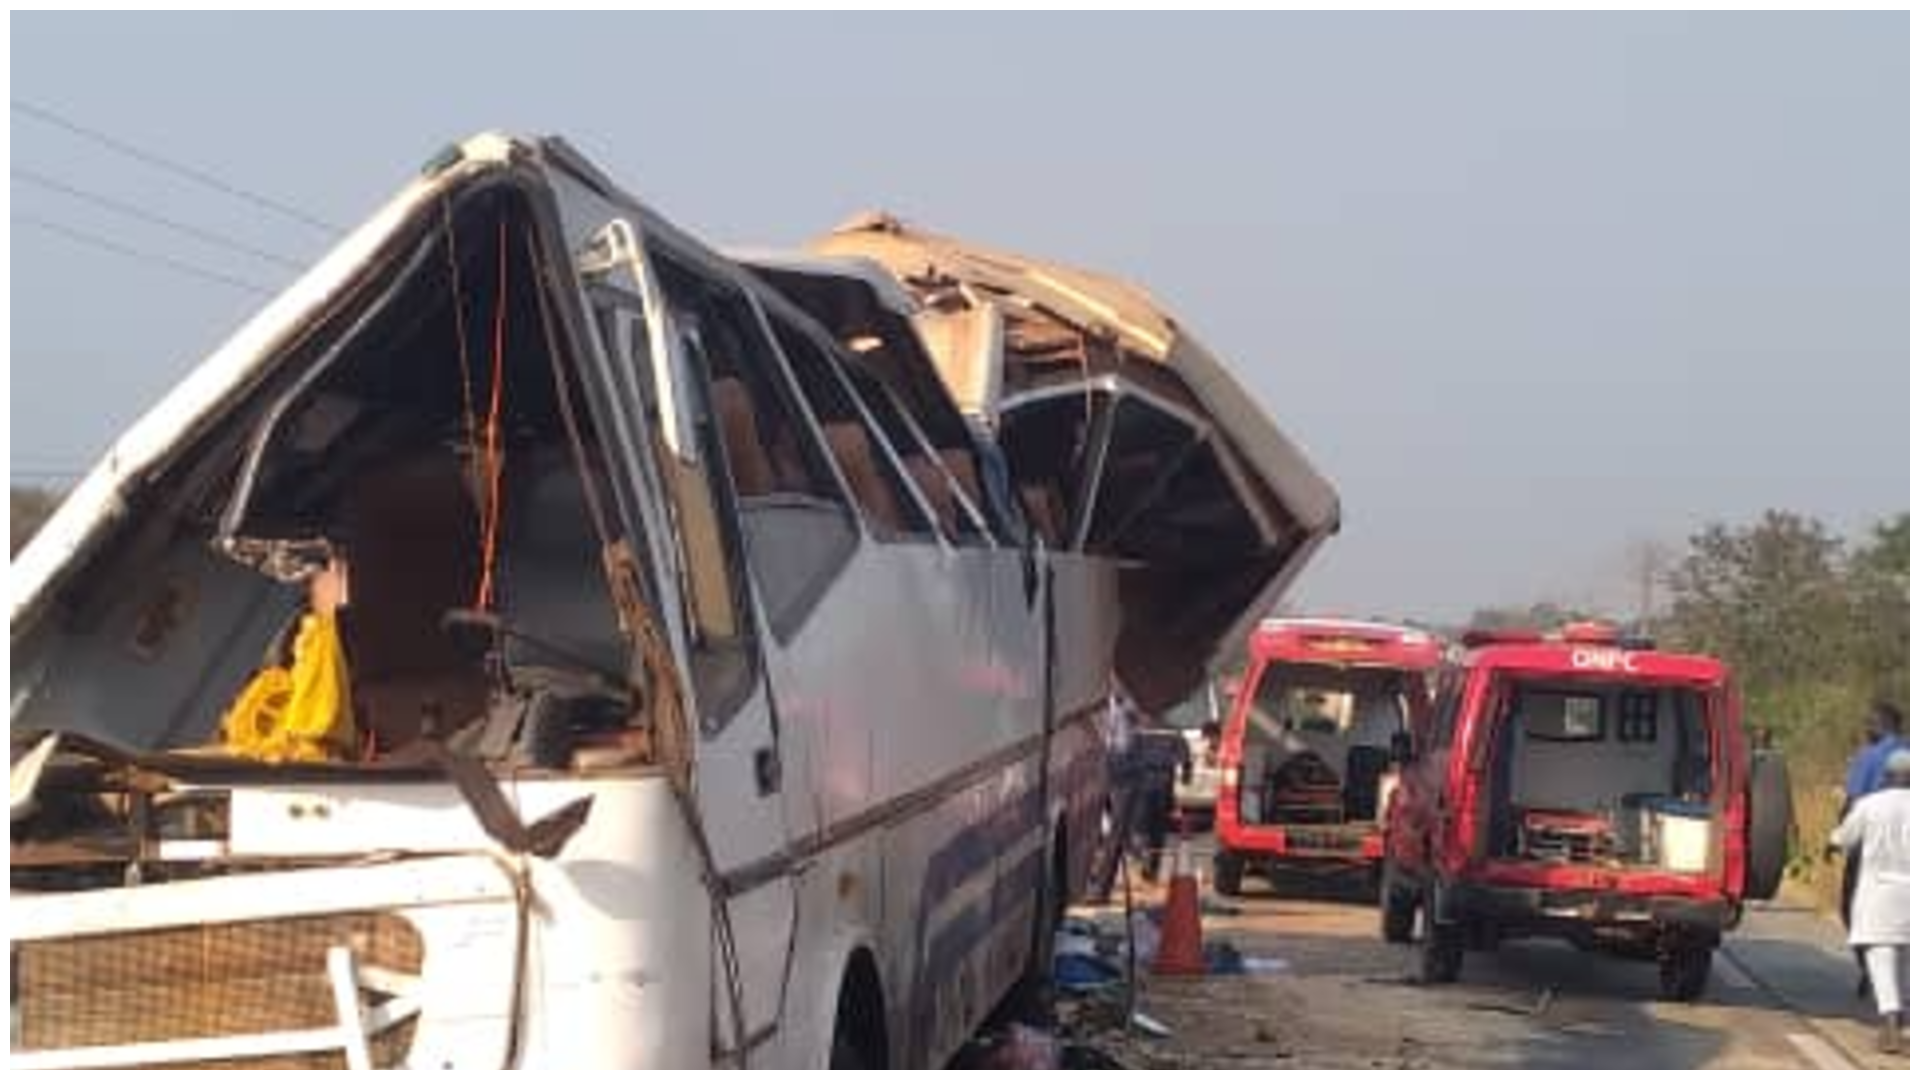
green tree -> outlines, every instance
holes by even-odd
[[[1538,601],[1526,606],[1495,606],[1476,609],[1469,618],[1466,629],[1492,630],[1513,629],[1545,632],[1558,630],[1569,623],[1585,621],[1600,617],[1582,609],[1550,601]]]
[[[1812,881],[1815,897],[1829,903],[1838,892],[1830,868],[1814,859],[1841,806],[1837,789],[1849,754],[1855,749],[1868,704],[1877,696],[1905,702],[1909,680],[1909,522],[1905,513],[1876,525],[1861,542],[1850,547],[1813,518],[1772,510],[1748,526],[1711,525],[1690,539],[1686,553],[1667,578],[1671,605],[1659,634],[1667,644],[1713,654],[1728,662],[1744,688],[1746,724],[1771,733],[1792,762],[1798,831],[1795,874]]]
[[[1716,523],[1691,538],[1688,549],[1667,580],[1671,603],[1662,635],[1686,647],[1733,661],[1751,694],[1834,678],[1851,666],[1852,601],[1843,572],[1843,542],[1815,519],[1772,509],[1753,525],[1738,528]]]
[[[1847,585],[1854,614],[1854,626],[1857,639],[1855,661],[1875,694],[1900,703],[1908,700],[1910,652],[1910,582],[1909,575],[1910,529],[1909,514],[1904,513],[1875,525],[1866,542],[1853,552],[1846,567]]]

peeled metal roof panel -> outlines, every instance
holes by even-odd
[[[823,255],[864,257],[878,262],[904,281],[936,275],[1024,298],[1089,333],[1112,335],[1126,346],[1129,353],[1166,365],[1181,377],[1218,426],[1279,497],[1310,528],[1337,528],[1340,509],[1335,491],[1208,348],[1178,323],[1145,289],[1117,277],[1032,258],[920,230],[882,212],[857,216],[808,246]]]

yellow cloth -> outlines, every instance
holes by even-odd
[[[357,742],[347,665],[333,615],[309,614],[302,617],[294,645],[292,667],[271,666],[263,669],[245,686],[222,722],[223,749],[236,756],[271,762],[303,762],[351,759]]]

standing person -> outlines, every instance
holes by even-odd
[[[1151,722],[1135,731],[1131,759],[1132,783],[1136,793],[1134,831],[1143,843],[1145,880],[1157,880],[1175,805],[1175,782],[1190,782],[1192,773],[1191,751],[1183,734],[1175,729]]]
[[[1110,689],[1105,718],[1104,733],[1107,751],[1108,795],[1105,828],[1094,868],[1095,894],[1102,904],[1109,899],[1120,867],[1124,850],[1129,841],[1136,812],[1136,796],[1131,767],[1135,719],[1131,700],[1117,683]]]
[[[1909,826],[1910,760],[1908,750],[1894,750],[1883,763],[1884,787],[1856,801],[1830,839],[1830,847],[1858,854],[1859,868],[1849,927],[1849,943],[1863,954],[1880,1018],[1879,1050],[1896,1054],[1901,1046],[1901,1030],[1907,1023],[1906,988],[1902,985],[1907,970],[1910,936],[1910,839]]]
[[[1908,750],[1904,718],[1898,708],[1887,702],[1881,701],[1872,705],[1864,727],[1863,745],[1849,763],[1845,783],[1846,802],[1849,807],[1855,801],[1877,790],[1886,761],[1894,752]]]
[[[1848,764],[1841,815],[1843,819],[1856,802],[1879,789],[1885,762],[1894,752],[1908,750],[1903,716],[1897,708],[1883,700],[1872,706],[1864,726],[1862,746]],[[1859,855],[1849,852],[1843,870],[1840,906],[1844,922],[1850,927],[1859,870]],[[1856,991],[1857,996],[1865,997],[1868,992],[1868,976],[1863,955],[1856,949],[1856,959],[1860,967],[1860,977]]]

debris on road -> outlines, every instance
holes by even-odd
[[[955,1067],[1002,1070],[1048,1070],[1061,1068],[1061,1048],[1056,1036],[1044,1030],[1016,1022],[977,1038],[954,1060]]]
[[[1055,984],[1061,990],[1071,994],[1090,993],[1118,985],[1123,977],[1120,970],[1097,956],[1074,954],[1056,955],[1054,967]]]
[[[1133,1028],[1157,1039],[1170,1038],[1174,1030],[1162,1022],[1143,1012],[1135,1011],[1131,1017],[1131,1024]]]
[[[1291,965],[1284,958],[1248,956],[1241,959],[1241,966],[1244,973],[1255,975],[1284,973],[1291,970]]]

